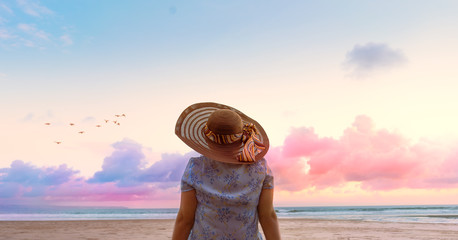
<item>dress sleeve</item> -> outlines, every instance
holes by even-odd
[[[267,163],[267,161],[263,161],[265,162],[265,169],[266,173],[265,178],[263,182],[263,189],[273,189],[274,187],[274,177],[272,172],[270,168]]]
[[[194,166],[193,162],[193,158],[189,159],[189,160],[182,177],[181,182],[181,192],[186,192],[194,189],[194,187],[192,185],[192,181],[191,179],[193,175],[193,166]]]

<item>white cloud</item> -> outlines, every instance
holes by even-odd
[[[62,42],[64,46],[68,46],[73,44],[73,40],[71,38],[68,34],[64,34],[66,35],[62,35],[60,38],[60,39]]]
[[[36,47],[35,41],[34,43],[33,41],[26,39],[22,38],[20,39],[22,44],[23,45],[27,47]]]
[[[29,24],[18,24],[17,28],[18,26],[18,30],[19,29],[25,32],[32,32],[36,30],[34,26]]]
[[[35,115],[34,113],[29,113],[21,120],[25,122],[30,121],[33,119],[34,119]]]
[[[388,70],[403,65],[407,60],[407,59],[401,50],[397,50],[392,48],[386,44],[378,43],[368,43],[364,45],[355,45],[353,49],[347,52],[345,61],[344,66],[352,69],[352,76],[357,77],[363,77],[375,71],[384,70]]]
[[[49,40],[48,35],[47,33],[41,30],[37,30],[34,35],[39,38],[46,40]]]
[[[52,11],[44,6],[40,5],[38,1],[28,0],[17,0],[17,2],[20,7],[26,14],[37,17],[41,17],[42,15],[46,15],[53,14],[53,11]]]
[[[45,40],[49,40],[48,34],[42,30],[36,28],[34,25],[21,23],[22,24],[18,24],[18,29],[19,29],[26,33],[41,39]]]
[[[13,48],[27,47],[41,49],[45,49],[49,47],[64,47],[74,45],[74,40],[71,36],[67,27],[63,27],[61,21],[57,21],[54,17],[55,13],[41,3],[46,1],[34,0],[22,0],[4,1],[0,0],[0,49],[5,48]],[[55,30],[57,29],[61,29],[61,31]]]
[[[13,11],[7,6],[4,4],[0,3],[0,25],[2,25],[8,22],[7,18],[5,18],[5,15],[14,15]]]
[[[94,123],[96,122],[96,118],[92,116],[87,116],[89,117],[84,117],[86,118],[82,119],[82,122],[89,123]]]
[[[4,4],[0,4],[0,8],[9,13],[10,14],[14,14],[12,10],[7,6]]]
[[[15,37],[9,33],[6,29],[0,29],[0,39],[10,39]]]

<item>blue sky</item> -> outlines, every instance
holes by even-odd
[[[162,70],[172,65],[183,71],[206,71],[222,73],[233,70],[246,71],[264,65],[272,65],[301,60],[304,65],[322,63],[339,54],[339,58],[334,60],[339,63],[347,50],[356,43],[364,44],[368,41],[379,41],[400,46],[425,31],[435,34],[444,34],[456,18],[452,10],[457,5],[452,1],[427,2],[409,1],[291,1],[287,3],[276,1],[199,1],[195,2],[177,1],[68,1],[64,4],[58,1],[3,1],[1,11],[3,32],[13,37],[2,39],[2,74],[12,77],[18,75],[15,81],[28,81],[25,73],[34,72],[42,82],[50,81],[50,85],[60,83],[52,76],[67,77],[71,73],[80,74],[79,82],[83,83],[87,81],[118,82],[126,79],[108,78],[95,78],[90,76],[108,72],[114,75],[121,74],[129,75],[138,72],[165,74]],[[183,78],[174,78],[167,74],[171,80],[183,83]],[[136,78],[129,80],[145,84]],[[38,82],[29,79],[28,83]]]

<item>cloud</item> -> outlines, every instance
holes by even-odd
[[[145,182],[159,182],[163,183],[170,182],[176,182],[180,181],[186,165],[190,157],[196,155],[196,153],[192,152],[184,155],[178,154],[162,154],[161,160],[155,163],[150,167],[144,170],[139,176],[139,180]]]
[[[11,15],[15,13],[10,9],[12,8],[10,8],[6,5],[2,3],[0,3],[0,8],[1,10],[6,12]]]
[[[48,15],[53,14],[53,11],[52,11],[46,7],[41,5],[40,4],[38,1],[28,0],[17,0],[17,2],[19,6],[23,11],[25,13],[32,16],[36,17],[40,17],[43,15]]]
[[[46,198],[48,201],[61,202],[78,202],[117,201],[130,201],[147,200],[160,199],[159,197],[165,197],[169,199],[173,199],[178,197],[176,189],[170,190],[164,190],[151,186],[145,184],[136,186],[126,187],[120,187],[115,184],[110,182],[106,183],[92,184],[86,182],[82,180],[76,180],[56,187],[46,192]]]
[[[338,139],[319,137],[312,128],[300,128],[292,129],[291,133],[285,140],[283,146],[271,149],[268,154],[268,161],[275,174],[277,186],[281,189],[296,191],[312,187],[323,189],[329,187],[336,187],[351,182],[359,182],[365,190],[389,190],[402,188],[427,189],[458,188],[458,145],[440,143],[423,139],[416,143],[412,143],[409,139],[396,132],[375,128],[374,122],[369,117],[361,115],[357,117],[352,125],[344,131],[343,135]]]
[[[3,40],[10,39],[14,38],[15,37],[11,34],[5,29],[0,29],[0,39],[5,39]],[[0,20],[1,22],[1,18]]]
[[[103,163],[102,170],[95,173],[93,177],[88,180],[89,183],[94,183],[115,182],[122,186],[138,185],[138,177],[140,172],[141,162],[145,156],[142,152],[142,146],[130,140],[124,140],[124,141],[116,143],[112,145],[116,150],[109,156],[105,158]]]
[[[8,22],[9,21],[5,18],[5,15],[10,15],[8,16],[14,15],[14,13],[11,9],[11,8],[6,5],[2,3],[0,3],[0,25],[2,25]],[[5,30],[0,29],[0,39],[2,39],[2,31],[4,32],[3,34],[5,34]],[[7,39],[5,38],[3,37],[3,39]]]
[[[23,117],[21,121],[28,122],[26,121],[30,121],[34,119],[35,115],[34,113],[29,113],[24,117]]]
[[[88,116],[86,117],[81,120],[81,122],[86,123],[94,123],[96,122],[96,118],[92,116]]]
[[[26,24],[22,23],[17,25],[17,28],[22,31],[30,35],[43,40],[49,40],[49,34],[43,31],[36,28],[35,25],[31,24]]]
[[[63,165],[56,167],[38,167],[20,160],[13,161],[10,167],[0,169],[0,199],[7,200],[11,202],[25,202],[31,199],[38,201],[78,202],[83,201],[128,201],[178,199],[179,187],[180,180],[189,157],[196,153],[190,153],[185,155],[177,154],[163,154],[160,160],[148,166],[143,151],[143,146],[128,138],[113,144],[114,150],[112,154],[104,159],[102,170],[95,173],[92,178],[86,179],[78,176],[78,172]]]
[[[364,45],[356,45],[346,54],[346,58],[344,62],[344,66],[348,68],[352,71],[351,75],[355,77],[363,77],[367,75],[376,71],[383,70],[389,70],[396,67],[400,66],[406,63],[407,59],[401,50],[392,49],[391,47],[386,44],[378,43],[368,43]]]
[[[123,141],[112,144],[115,150],[110,156],[105,158],[103,163],[102,170],[95,173],[93,177],[88,180],[89,183],[103,183],[110,182],[115,183],[120,187],[124,187],[137,186],[146,183],[170,183],[177,184],[180,180],[185,167],[190,155],[172,154],[163,154],[161,160],[153,164],[149,167],[144,167],[145,157],[142,151],[143,147],[139,144],[131,140],[125,139]],[[167,184],[159,184],[158,187],[168,188],[171,186]]]
[[[31,47],[32,48],[37,46],[36,43],[30,40],[21,38],[20,40],[23,45],[27,47]]]
[[[24,186],[35,186],[42,185],[44,186],[59,185],[68,181],[72,176],[79,172],[68,168],[65,164],[58,167],[53,167],[39,168],[34,166],[29,163],[26,163],[20,160],[16,160],[11,163],[10,168],[2,169],[0,177],[0,181],[4,183],[12,182],[20,184]]]
[[[73,45],[74,41],[68,33],[68,27],[65,27],[66,24],[63,18],[56,22],[56,18],[52,17],[54,12],[36,0],[15,0],[16,4],[11,3],[8,5],[0,3],[0,47],[11,49],[11,48],[28,47],[32,48],[45,49],[48,47],[67,47]]]
[[[64,46],[69,46],[73,44],[73,41],[71,37],[67,34],[60,36],[60,39]]]
[[[33,197],[42,195],[47,188],[52,186],[53,187],[58,186],[67,182],[78,172],[69,168],[65,165],[61,165],[58,167],[51,167],[39,168],[34,166],[29,163],[26,163],[20,160],[16,160],[11,163],[10,168],[6,168],[0,169],[0,189],[3,194],[0,194],[0,197],[11,197],[16,196]]]

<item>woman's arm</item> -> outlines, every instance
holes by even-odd
[[[181,195],[180,209],[179,210],[177,216],[173,233],[172,240],[187,240],[194,223],[195,212],[197,204],[196,193],[194,189],[190,191],[182,192]]]
[[[279,240],[281,239],[277,217],[273,205],[273,189],[262,189],[259,200],[258,209],[259,220],[263,230],[266,240]]]

